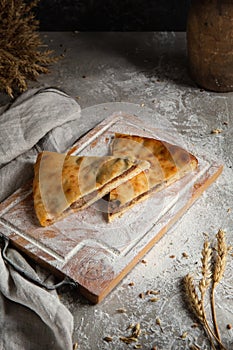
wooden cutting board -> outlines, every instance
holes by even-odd
[[[197,171],[187,176],[166,189],[153,195],[150,199],[136,206],[112,223],[107,223],[105,209],[106,203],[103,199],[89,208],[74,214],[51,226],[45,228],[40,226],[35,215],[33,203],[31,183],[21,188],[0,204],[0,232],[7,237],[15,246],[46,267],[56,274],[67,276],[78,283],[80,292],[93,303],[97,303],[108,294],[146,253],[183,214],[211,183],[218,177],[223,167],[207,159],[199,159],[199,166]],[[129,133],[164,139],[171,142],[162,130],[147,128],[137,117],[120,113],[107,118],[84,136],[67,152],[72,155],[91,155],[101,156],[109,154],[109,147],[115,132]]]

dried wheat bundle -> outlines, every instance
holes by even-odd
[[[222,280],[226,265],[226,260],[229,249],[225,241],[225,232],[220,229],[216,235],[217,241],[217,246],[215,249],[211,247],[209,242],[205,240],[203,247],[201,261],[202,265],[201,274],[202,276],[198,284],[200,295],[198,295],[194,281],[192,276],[189,273],[184,279],[184,285],[188,302],[195,315],[203,326],[209,338],[213,350],[215,350],[217,345],[222,350],[227,350],[222,343],[216,317],[215,306],[214,292],[217,285]],[[204,304],[204,299],[209,286],[211,289],[211,299],[212,321],[214,331],[211,327],[207,319]]]
[[[4,91],[12,97],[15,91],[24,92],[27,88],[27,80],[36,80],[39,74],[48,72],[47,66],[51,63],[57,61],[57,58],[51,56],[52,51],[48,50],[41,51],[43,46],[38,31],[37,32],[39,22],[36,20],[32,9],[37,6],[38,0],[26,3],[22,0],[0,0],[0,91]]]

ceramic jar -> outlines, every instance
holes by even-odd
[[[221,92],[229,91],[233,91],[233,0],[193,0],[190,5],[187,23],[187,49],[189,69],[191,77],[199,86],[209,90]]]

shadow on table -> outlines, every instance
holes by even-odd
[[[186,47],[186,39],[184,31],[176,33],[172,32],[110,32],[106,33],[85,33],[85,41],[89,42],[90,46],[95,48],[95,50],[102,50],[106,54],[114,54],[115,57],[119,56],[123,57],[139,69],[139,72],[143,72],[149,79],[153,79],[159,81],[172,81],[177,84],[188,87],[194,87],[195,85],[188,73]]]

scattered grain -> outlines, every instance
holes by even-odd
[[[188,332],[183,332],[181,336],[182,339],[186,339],[186,338],[188,334]]]
[[[199,324],[197,323],[193,323],[191,326],[191,328],[198,328],[199,326]]]
[[[127,310],[124,308],[120,308],[116,310],[116,312],[121,313],[127,313]]]
[[[107,336],[102,339],[107,342],[112,342],[113,338],[109,336]]]
[[[127,328],[126,330],[132,329],[136,326],[134,324],[130,324]]]
[[[160,292],[161,291],[154,290],[150,290],[150,294],[154,295],[158,295]]]
[[[154,298],[150,298],[149,301],[152,302],[156,302],[160,299],[156,297],[152,297]]]
[[[185,252],[183,252],[182,255],[184,258],[188,258],[190,256]]]
[[[145,294],[143,292],[139,294],[139,298],[144,299],[145,298]]]
[[[199,189],[201,186],[202,185],[198,182],[199,183],[195,183],[194,186],[195,189]]]
[[[163,329],[161,325],[161,320],[158,318],[156,318],[156,323],[160,328],[161,332],[164,333]]]
[[[137,342],[138,341],[137,338],[131,336],[131,337],[120,336],[122,337],[118,338],[125,343],[127,344],[131,344],[133,342]]]
[[[232,325],[231,324],[227,324],[227,328],[228,330],[232,329]]]
[[[177,256],[174,255],[170,255],[169,258],[173,259]]]
[[[131,282],[127,285],[132,286],[136,285],[135,284],[134,282]]]
[[[137,323],[134,327],[132,332],[132,336],[138,338],[141,333],[140,323]]]
[[[143,259],[140,261],[144,264],[147,264],[147,261],[144,259]]]
[[[211,134],[217,134],[222,133],[222,129],[218,128],[214,129],[212,129],[211,132]]]

